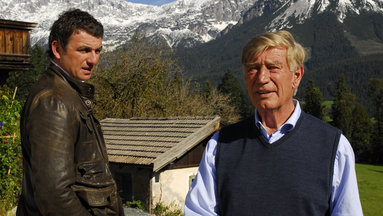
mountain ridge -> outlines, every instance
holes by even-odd
[[[307,58],[305,64],[305,75],[300,86],[304,86],[307,79],[312,76],[320,88],[326,99],[330,99],[332,95],[332,88],[340,73],[348,73],[346,79],[349,85],[354,85],[358,82],[358,87],[352,86],[354,93],[363,101],[368,101],[366,91],[369,78],[383,78],[383,71],[376,62],[379,57],[383,63],[383,12],[380,6],[374,10],[360,8],[343,14],[333,7],[338,4],[339,0],[331,0],[325,10],[310,14],[304,21],[300,20],[300,16],[290,16],[287,23],[279,22],[285,27],[277,30],[284,29],[290,31],[298,42],[303,45],[307,53]],[[291,14],[285,12],[293,8],[282,7],[288,3],[301,1],[286,0],[277,2],[269,0],[260,0],[245,13],[241,22],[224,31],[219,38],[197,46],[178,50],[178,55],[188,77],[201,83],[209,79],[212,84],[217,86],[225,73],[230,70],[240,81],[244,89],[244,82],[240,58],[242,49],[249,40],[258,34],[269,31],[274,20],[282,14]],[[343,68],[349,68],[349,62],[353,62],[355,69],[347,71]],[[369,55],[374,55],[374,64],[369,64]],[[298,97],[302,97],[303,91],[298,91]],[[357,90],[360,86],[364,91]],[[359,1],[353,0],[355,5]],[[379,3],[383,1],[375,1]]]
[[[120,0],[61,0],[57,1],[51,0],[16,0],[12,1],[0,0],[0,18],[13,20],[35,22],[39,24],[31,33],[31,44],[45,45],[47,41],[50,26],[61,12],[70,8],[79,8],[90,12],[105,25],[105,32],[104,45],[113,49],[122,44],[136,33],[149,37],[155,37],[165,41],[170,47],[191,47],[211,41],[225,34],[235,26],[243,24],[251,20],[260,18],[271,11],[274,15],[265,27],[264,31],[274,31],[285,28],[290,28],[297,24],[302,24],[314,14],[329,11],[337,15],[339,21],[343,22],[349,14],[359,14],[364,11],[371,11],[383,13],[383,0],[283,0],[279,1],[259,0],[179,0],[159,6],[138,4]]]
[[[219,1],[201,0],[196,1],[190,0],[180,0],[159,6],[138,4],[129,2],[122,0],[76,0],[73,1],[65,0],[56,1],[52,0],[32,0],[27,2],[23,0],[16,0],[12,1],[0,0],[0,19],[6,19],[38,23],[37,27],[31,31],[31,41],[33,45],[36,44],[42,45],[46,44],[49,33],[49,29],[53,22],[61,12],[70,8],[78,8],[89,12],[104,25],[105,29],[104,45],[112,49],[120,45],[137,33],[148,37],[155,36],[160,37],[166,41],[170,47],[185,46],[192,46],[215,39],[219,33],[228,25],[233,25],[237,23],[240,18],[242,13],[252,6],[256,0],[223,0]]]

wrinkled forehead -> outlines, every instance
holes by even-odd
[[[269,47],[271,46],[260,49],[251,53],[244,59],[243,66],[247,67],[250,66],[264,64],[280,64],[287,63],[288,60],[287,55],[287,50],[286,48],[281,46],[275,47]]]

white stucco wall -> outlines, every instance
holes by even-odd
[[[152,185],[152,205],[153,207],[160,201],[169,206],[172,203],[176,205],[183,210],[186,196],[189,189],[189,182],[190,176],[196,176],[198,169],[198,167],[190,167],[192,168],[187,168],[167,170],[160,172],[157,177],[156,176],[151,179]],[[156,182],[156,177],[160,181]]]

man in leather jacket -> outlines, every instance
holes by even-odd
[[[51,59],[51,64],[32,89],[22,111],[21,124],[24,175],[21,196],[18,204],[17,215],[124,215],[116,184],[109,169],[106,149],[100,125],[93,115],[93,103],[94,87],[86,82],[90,77],[98,62],[102,46],[103,26],[88,13],[77,9],[72,9],[61,14],[58,20],[53,24],[49,38],[49,52]]]

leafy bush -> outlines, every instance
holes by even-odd
[[[7,86],[0,87],[0,180],[0,216],[15,206],[21,190],[22,170],[22,162],[20,141],[19,124],[21,106],[19,102],[14,99],[17,88],[15,90],[13,95],[11,95]]]
[[[183,216],[183,212],[178,206],[173,203],[166,205],[162,202],[158,202],[153,210],[153,213],[157,216]]]
[[[133,196],[133,200],[131,201],[127,201],[126,203],[128,207],[141,209],[141,210],[145,211],[146,210],[144,205],[142,201],[140,200],[135,200]]]

